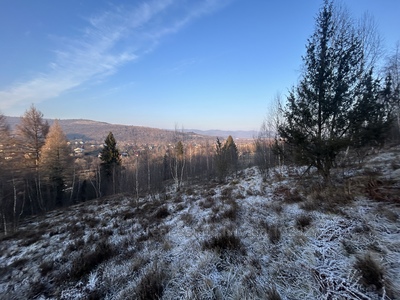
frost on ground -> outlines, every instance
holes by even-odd
[[[245,170],[224,184],[213,183],[187,187],[184,192],[150,196],[139,201],[129,196],[120,195],[79,204],[64,210],[54,211],[44,216],[26,220],[16,234],[0,238],[0,299],[7,299],[400,299],[400,194],[399,151],[374,156],[361,166],[350,170],[338,170],[332,187],[324,188],[312,173],[301,176],[303,170],[292,168],[271,170],[270,176],[264,181],[255,168]]]

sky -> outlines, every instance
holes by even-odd
[[[323,0],[284,0],[280,1],[254,0],[133,0],[129,1],[79,0],[58,1],[50,0],[0,0],[0,113],[10,116],[21,116],[32,104],[43,113],[45,118],[70,119],[87,119],[112,123],[171,129],[176,127],[188,129],[258,130],[277,94],[284,98],[290,88],[298,82],[307,39],[313,34],[316,16]],[[388,52],[394,49],[396,42],[400,41],[400,0],[343,0],[351,15],[356,19],[367,13],[373,17],[383,41],[384,49]]]

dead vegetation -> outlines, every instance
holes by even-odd
[[[184,187],[189,194],[169,192],[163,195],[139,199],[126,195],[89,202],[26,221],[18,232],[0,239],[0,297],[19,299],[199,299],[399,299],[400,269],[398,262],[400,258],[399,225],[400,208],[396,197],[400,179],[393,176],[393,164],[389,162],[389,172],[375,160],[373,166],[377,171],[354,170],[352,176],[333,176],[331,185],[323,185],[310,174],[304,177],[295,172],[276,171],[277,180],[264,181],[254,168],[243,171],[233,184],[213,184],[203,187]]]

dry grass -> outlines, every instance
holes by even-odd
[[[141,279],[138,284],[136,288],[136,295],[134,299],[143,300],[161,299],[163,294],[167,278],[167,274],[163,268],[153,265]]]
[[[229,232],[225,230],[224,232],[217,236],[215,236],[210,239],[203,242],[203,250],[213,250],[219,252],[217,253],[221,253],[225,251],[233,251],[241,254],[244,255],[246,254],[246,250],[244,246],[239,237],[236,236],[233,232]]]
[[[296,224],[296,228],[300,229],[298,230],[303,230],[310,225],[312,221],[312,217],[310,215],[304,214],[300,214],[302,215],[297,216],[295,223]]]
[[[104,261],[109,258],[113,255],[113,250],[110,244],[106,240],[102,240],[96,244],[95,249],[91,251],[82,251],[79,256],[75,258],[72,262],[71,268],[69,272],[69,277],[72,279],[79,280],[83,276],[87,274],[93,270],[97,266]]]
[[[385,281],[385,272],[383,267],[376,259],[372,257],[369,253],[362,256],[357,257],[356,263],[354,264],[354,268],[360,273],[361,277],[361,283],[367,286],[375,286],[376,290],[380,290],[384,287]]]

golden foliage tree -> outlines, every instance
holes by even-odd
[[[49,204],[62,205],[63,197],[66,180],[70,177],[72,160],[71,151],[66,137],[57,119],[50,128],[49,132],[46,138],[45,143],[41,149],[41,170],[44,178],[48,180],[51,196],[55,197],[55,203],[51,203]]]

